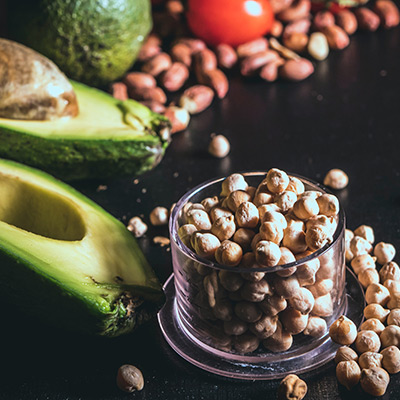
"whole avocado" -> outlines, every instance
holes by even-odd
[[[146,36],[152,27],[150,0],[22,0],[17,2],[9,0],[7,6],[7,21],[9,36],[21,42],[43,54],[55,62],[68,77],[95,86],[101,86],[119,78],[131,67]]]

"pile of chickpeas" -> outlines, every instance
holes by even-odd
[[[344,260],[338,265],[331,252],[326,252],[297,267],[275,268],[280,266],[300,260],[333,241],[333,236],[336,230],[339,208],[339,201],[334,195],[312,190],[306,190],[302,181],[274,167],[266,175],[257,187],[249,186],[242,174],[232,174],[223,181],[220,196],[208,197],[197,203],[188,203],[180,210],[178,235],[183,243],[200,257],[220,264],[221,268],[211,268],[189,259],[182,267],[190,289],[190,301],[198,310],[201,318],[212,326],[207,333],[213,346],[226,351],[232,351],[243,354],[255,351],[261,344],[270,352],[284,352],[292,346],[293,336],[301,333],[314,337],[322,337],[327,331],[327,320],[332,314],[337,294],[336,274],[343,269]],[[256,269],[273,267],[275,272],[267,273]],[[236,268],[244,269],[249,272],[235,272]]]
[[[381,396],[385,393],[390,380],[389,374],[395,374],[400,371],[400,269],[397,263],[393,261],[396,251],[392,244],[381,242],[374,245],[374,231],[370,226],[362,225],[354,231],[346,230],[346,258],[365,290],[365,298],[367,305],[364,310],[365,321],[361,325],[359,331],[354,323],[343,315],[331,325],[329,332],[333,341],[343,346],[338,349],[335,359],[336,365],[336,373],[338,381],[350,390],[360,382],[362,389],[373,396]],[[376,263],[381,266],[378,272]]]

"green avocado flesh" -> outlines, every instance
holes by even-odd
[[[155,314],[164,300],[163,290],[132,235],[125,226],[93,202],[67,185],[42,172],[11,161],[0,159],[0,277],[1,296],[30,314],[72,331],[113,337],[129,332]]]
[[[161,160],[169,141],[170,124],[166,118],[153,112],[139,103],[132,100],[120,101],[101,91],[72,81],[79,107],[78,117],[61,119],[50,121],[31,121],[0,118],[0,156],[27,164],[44,170],[63,179],[75,179],[104,177],[118,175],[139,174],[151,169]]]

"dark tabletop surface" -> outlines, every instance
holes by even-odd
[[[161,164],[134,183],[134,177],[100,181],[73,182],[73,186],[97,202],[112,214],[126,223],[131,216],[143,214],[147,222],[149,212],[157,205],[169,206],[191,187],[211,178],[245,170],[265,170],[276,167],[320,181],[330,168],[341,168],[349,174],[350,184],[345,190],[337,193],[347,214],[347,225],[351,230],[364,223],[374,227],[377,241],[392,242],[400,251],[400,131],[400,28],[374,33],[357,33],[346,50],[332,53],[326,61],[318,63],[315,74],[302,83],[244,81],[233,72],[230,91],[226,99],[214,102],[212,107],[192,119],[189,129],[183,133],[176,134]],[[2,310],[0,400],[29,399],[73,400],[172,399],[271,399],[276,397],[277,381],[242,382],[213,376],[189,364],[173,352],[163,339],[156,321],[145,326],[134,334],[111,340],[81,337],[55,332],[4,306]],[[350,393],[338,385],[334,372],[334,366],[331,362],[317,371],[302,375],[310,388],[306,399],[354,399],[368,397],[357,388]],[[163,283],[172,271],[170,252],[151,242],[154,235],[167,235],[167,228],[150,228],[146,236],[139,243]],[[141,392],[126,395],[116,387],[115,378],[118,367],[125,363],[134,364],[142,370],[145,378],[145,389]],[[206,150],[211,132],[222,133],[229,138],[232,148],[230,155],[222,160],[211,158]],[[384,399],[400,399],[400,376],[393,376]],[[98,185],[107,185],[107,190],[98,191]]]

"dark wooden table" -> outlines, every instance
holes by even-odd
[[[266,170],[274,166],[321,182],[327,170],[336,167],[344,169],[350,177],[349,187],[338,193],[347,215],[348,226],[351,230],[364,223],[374,226],[377,241],[391,242],[400,250],[400,96],[400,28],[388,32],[358,33],[345,51],[332,53],[326,61],[317,64],[315,74],[302,83],[245,81],[233,74],[229,96],[193,119],[188,130],[175,136],[160,166],[134,183],[133,177],[102,181],[76,182],[72,184],[125,223],[131,216],[143,214],[146,220],[152,208],[160,204],[168,207],[190,188],[210,178],[246,170]],[[165,342],[155,320],[134,334],[113,340],[86,338],[63,334],[44,327],[4,305],[2,310],[0,400],[88,400],[147,399],[155,400],[206,399],[274,399],[278,381],[240,382],[213,376],[189,364],[174,353]],[[303,375],[309,386],[308,399],[354,399],[367,397],[357,388],[349,393],[336,383],[333,361],[317,371]],[[151,229],[139,242],[161,281],[165,281],[172,271],[170,252],[152,243],[153,235],[168,235],[165,227]],[[117,389],[115,382],[116,370],[123,363],[134,363],[144,372],[146,385],[141,393],[125,394]],[[211,132],[222,133],[228,137],[232,146],[231,155],[221,160],[211,158],[206,150]],[[394,376],[384,399],[400,399],[400,376]],[[97,191],[99,184],[107,185],[107,190]]]

